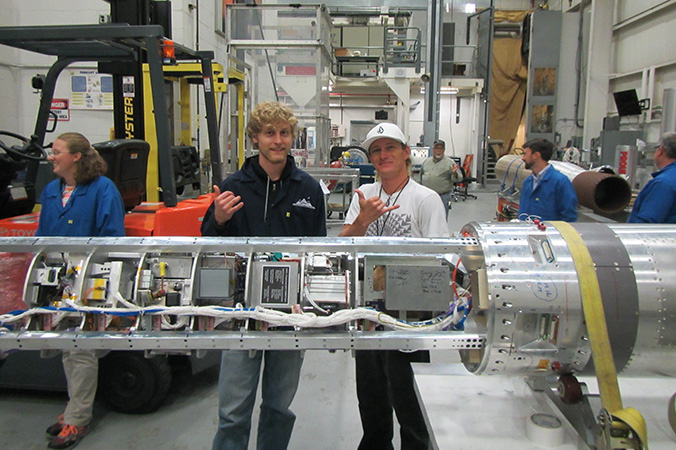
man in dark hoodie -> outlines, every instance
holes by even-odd
[[[297,121],[289,107],[276,102],[266,102],[254,107],[247,128],[247,134],[259,151],[258,155],[248,158],[240,170],[226,179],[220,187],[214,186],[215,200],[205,215],[201,231],[204,236],[326,236],[324,195],[319,183],[297,167],[289,152],[297,131]],[[223,352],[219,382],[219,423],[212,449],[248,449],[251,420],[261,368],[264,359],[261,414],[257,434],[257,448],[287,448],[296,416],[289,408],[298,387],[302,358],[301,351],[250,351],[229,350]]]

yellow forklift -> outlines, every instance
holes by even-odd
[[[146,197],[139,194],[139,182],[150,184],[144,191],[147,197],[162,201],[151,210],[129,213],[125,223],[128,235],[199,235],[200,218],[211,201],[210,197],[179,202],[177,198],[177,185],[197,182],[194,163],[200,164],[188,153],[188,165],[177,167],[175,154],[182,165],[181,155],[171,141],[171,131],[165,87],[168,77],[178,80],[200,80],[204,93],[208,127],[212,183],[220,183],[221,166],[216,114],[215,92],[224,92],[226,81],[221,67],[214,68],[212,51],[194,51],[167,40],[161,25],[131,25],[115,23],[111,24],[64,26],[0,27],[0,44],[58,57],[45,76],[34,80],[34,86],[41,91],[40,104],[33,135],[26,137],[7,131],[0,131],[0,139],[6,136],[20,142],[14,146],[0,141],[10,171],[19,170],[23,160],[28,160],[24,188],[29,184],[33,199],[24,200],[23,209],[31,209],[40,190],[48,181],[43,173],[52,171],[46,161],[46,137],[52,116],[51,107],[58,75],[71,64],[82,62],[97,62],[101,73],[113,73],[115,101],[115,140],[95,145],[104,156],[112,157],[109,172],[121,191],[127,208],[131,209]],[[114,410],[131,413],[150,412],[157,408],[168,394],[173,371],[186,367],[194,374],[218,363],[220,352],[165,354],[111,351],[100,360],[99,396]],[[23,352],[0,356],[4,363],[0,371],[0,386],[43,389],[65,389],[65,382],[59,358],[42,358],[39,352]],[[24,216],[17,223],[9,224],[16,217],[0,220],[0,227],[8,235],[29,235],[37,226],[37,216],[33,214],[34,224]],[[0,312],[7,312],[13,305],[3,304],[7,299],[0,299]],[[139,216],[143,218],[131,228],[128,221]],[[165,225],[158,233],[158,220]],[[175,223],[184,228],[171,228]],[[7,186],[16,191],[14,183]]]

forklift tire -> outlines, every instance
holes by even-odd
[[[117,412],[131,414],[140,414],[152,412],[158,408],[167,395],[171,382],[172,376],[168,358],[160,356],[146,358],[142,352],[124,351],[122,352],[112,352],[100,360],[98,391],[99,398],[105,402],[111,409]]]

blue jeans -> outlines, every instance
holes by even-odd
[[[302,362],[302,355],[300,351],[257,351],[250,357],[249,351],[230,350],[222,352],[219,384],[219,420],[218,429],[213,442],[213,450],[247,450],[251,426],[251,420],[262,363],[264,358],[261,411],[257,435],[257,449],[287,449],[295,420],[295,414],[289,409],[298,387]]]
[[[450,209],[450,203],[452,191],[442,194],[440,194],[445,210],[445,217],[447,221],[448,219],[448,213]]]

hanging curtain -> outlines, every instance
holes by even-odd
[[[489,135],[492,140],[502,140],[503,144],[497,158],[509,152],[516,137],[522,119],[526,97],[528,71],[526,62],[522,57],[522,38],[500,37],[493,40],[493,48],[491,98],[489,118]],[[522,23],[527,12],[503,11],[495,11],[495,23],[506,22]]]

